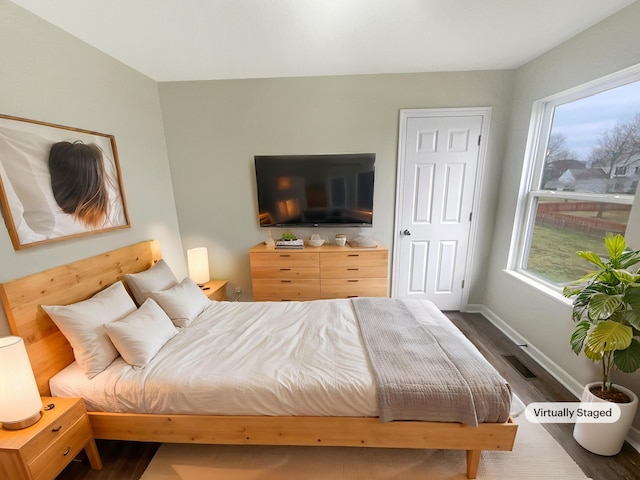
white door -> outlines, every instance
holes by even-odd
[[[399,146],[396,224],[396,238],[394,243],[393,296],[397,298],[431,299],[440,310],[460,310],[463,303],[463,295],[472,220],[476,175],[480,154],[481,134],[488,123],[489,109],[438,109],[434,110],[402,110],[401,115]]]

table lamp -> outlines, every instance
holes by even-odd
[[[207,283],[210,279],[208,252],[206,247],[198,247],[187,250],[188,263],[189,276],[195,283],[201,286]]]
[[[42,402],[31,366],[22,337],[16,336],[0,337],[0,420],[4,429],[15,430],[25,428],[36,423],[41,417]]]

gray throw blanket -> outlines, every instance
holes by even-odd
[[[466,338],[456,329],[444,315],[429,315],[429,326],[416,319],[404,300],[384,298],[353,298],[352,302],[370,364],[375,378],[380,421],[409,420],[457,422],[477,427],[479,422],[505,422],[509,414],[511,393],[509,385]]]

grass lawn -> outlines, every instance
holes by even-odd
[[[593,266],[576,255],[577,250],[593,251],[600,254],[606,254],[606,249],[603,238],[589,236],[584,234],[552,227],[536,225],[533,234],[528,261],[527,268],[530,272],[544,277],[549,280],[561,284],[576,280],[580,278],[593,269]]]

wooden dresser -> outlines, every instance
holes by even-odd
[[[333,298],[346,298],[364,296],[385,297],[388,293],[388,250],[382,247],[370,248],[339,247],[334,245],[324,245],[320,247],[305,246],[302,250],[279,249],[267,248],[263,243],[249,249],[254,301],[282,301],[309,300]]]

